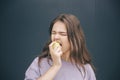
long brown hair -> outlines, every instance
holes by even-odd
[[[49,30],[50,36],[51,34],[51,32],[54,24],[58,21],[59,21],[63,22],[66,26],[68,39],[70,43],[71,49],[70,48],[71,52],[70,50],[70,56],[69,56],[72,63],[73,63],[73,59],[74,61],[77,66],[82,66],[82,68],[84,64],[90,64],[94,70],[94,68],[92,64],[90,55],[86,47],[86,44],[84,34],[80,24],[80,22],[77,17],[71,14],[61,14],[59,15],[52,21],[50,25]],[[47,57],[45,58],[51,59],[51,57],[49,51],[49,43],[51,43],[51,38],[46,44],[43,49],[41,56],[39,56],[39,61],[40,63],[41,59]]]

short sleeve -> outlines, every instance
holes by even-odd
[[[36,80],[39,76],[40,78],[40,72],[38,64],[38,57],[36,57],[28,68],[25,73],[25,79],[23,80]]]
[[[86,75],[85,80],[96,80],[95,74],[90,64],[86,64],[85,67],[86,71]]]

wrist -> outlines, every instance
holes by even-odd
[[[52,67],[57,68],[57,69],[61,68],[62,64],[53,64]]]

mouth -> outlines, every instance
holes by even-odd
[[[62,43],[61,43],[57,41],[56,40],[54,45],[53,45],[54,47],[56,43],[56,46],[58,45],[62,47]]]
[[[55,41],[52,46],[54,48],[58,46],[62,46],[63,45],[59,42]]]
[[[61,45],[63,44],[59,43],[61,47],[63,46]]]
[[[59,44],[62,48],[62,43],[58,41],[56,42],[59,43]]]

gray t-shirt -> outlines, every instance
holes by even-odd
[[[69,62],[67,62],[63,60],[62,61],[62,66],[56,75],[54,79],[55,80],[96,80],[96,78],[93,70],[89,64],[84,65],[85,69],[85,70],[84,72],[83,68],[79,67],[79,68],[75,65]],[[40,66],[38,66],[38,57],[36,57],[33,61],[32,63],[27,70],[25,74],[25,79],[23,80],[35,80],[46,72],[51,66],[50,64],[52,64],[52,60],[49,65],[49,62],[48,64],[47,58],[43,58],[40,64]]]

